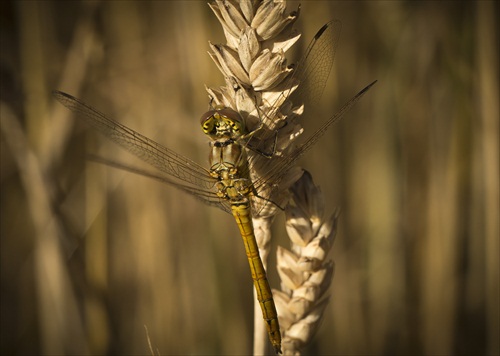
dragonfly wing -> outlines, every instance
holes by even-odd
[[[307,48],[303,58],[296,67],[294,77],[298,78],[300,82],[299,87],[290,96],[291,101],[296,105],[303,103],[308,108],[319,102],[327,81],[334,62],[335,55],[338,45],[341,29],[341,22],[337,20],[332,20],[323,26],[316,34]]]
[[[253,182],[255,188],[258,192],[264,188],[261,187],[267,187],[264,189],[269,189],[271,186],[273,191],[278,187],[283,177],[288,174],[291,168],[295,165],[296,161],[314,145],[324,134],[330,126],[342,118],[361,98],[377,81],[374,81],[363,89],[352,98],[335,114],[329,119],[313,134],[300,145],[288,154],[283,157],[270,158],[266,164],[266,169],[261,169],[265,174]]]
[[[81,119],[107,137],[136,156],[155,167],[161,171],[174,177],[194,185],[205,189],[209,189],[213,187],[216,181],[207,170],[193,161],[173,151],[144,136],[122,124],[108,118],[100,112],[76,98],[66,93],[59,91],[54,91],[53,94],[57,100],[76,114]]]
[[[333,20],[324,25],[316,34],[308,46],[302,59],[297,63],[291,76],[284,85],[285,90],[274,102],[269,111],[271,115],[263,115],[263,129],[256,131],[251,135],[246,147],[254,152],[250,156],[249,163],[256,174],[254,185],[257,192],[254,206],[263,206],[261,212],[265,215],[264,211],[271,201],[280,206],[286,198],[283,193],[292,182],[302,174],[301,169],[290,173],[290,170],[300,155],[306,152],[308,148],[302,146],[277,156],[276,152],[290,145],[290,136],[295,134],[294,125],[276,124],[279,113],[283,105],[288,105],[292,104],[297,107],[303,105],[310,113],[321,97],[333,65],[341,30],[341,21]],[[312,138],[306,141],[307,145],[311,146],[323,135],[318,131]],[[345,111],[329,120],[328,126],[341,117]],[[295,90],[289,89],[299,84]]]
[[[90,160],[129,172],[150,178],[166,183],[194,197],[207,205],[216,207],[228,213],[231,213],[231,209],[228,202],[218,197],[213,191],[207,190],[201,188],[178,183],[171,179],[167,176],[152,172],[115,161],[97,156],[89,155]]]
[[[282,127],[284,123],[279,117],[281,108],[291,103],[295,106],[303,105],[309,110],[314,107],[321,97],[333,65],[335,55],[341,30],[341,21],[333,20],[324,25],[316,34],[308,46],[303,57],[294,65],[294,69],[289,78],[279,85],[279,91],[283,93],[273,100],[261,115],[261,126],[249,135],[245,146],[258,154],[269,156],[273,154],[275,142],[280,141],[280,137],[289,135],[287,130]]]

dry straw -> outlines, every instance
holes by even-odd
[[[213,105],[229,107],[239,112],[252,132],[249,142],[253,142],[255,147],[247,150],[252,182],[262,182],[277,165],[293,150],[295,140],[303,131],[297,120],[305,109],[301,102],[291,102],[292,93],[302,92],[299,73],[305,73],[306,68],[288,66],[284,53],[301,37],[291,27],[298,17],[299,11],[286,13],[286,1],[217,1],[209,5],[222,25],[227,43],[223,45],[210,44],[211,50],[210,55],[225,78],[226,85],[219,88],[207,88]],[[269,254],[271,234],[270,225],[280,206],[286,206],[287,231],[292,245],[291,250],[279,248],[277,264],[282,290],[274,292],[281,329],[283,354],[300,354],[300,350],[309,342],[317,329],[328,300],[325,295],[333,277],[333,262],[327,258],[335,234],[336,214],[323,220],[323,201],[319,190],[314,184],[310,175],[297,167],[285,167],[290,169],[285,176],[278,179],[279,187],[268,187],[258,192],[259,198],[253,200],[254,210],[253,223],[261,257],[265,265]],[[259,303],[255,302],[254,354],[265,354],[268,343]],[[325,59],[333,62],[333,55]],[[325,64],[329,71],[331,63]]]

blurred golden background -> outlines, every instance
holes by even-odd
[[[251,354],[252,341],[252,286],[242,244],[232,217],[208,207],[166,185],[87,161],[88,152],[137,164],[130,155],[74,120],[71,113],[51,97],[51,90],[60,89],[74,95],[139,132],[205,165],[208,144],[199,126],[199,116],[209,108],[204,85],[217,86],[224,82],[208,55],[208,41],[224,43],[223,31],[205,2],[135,1],[4,1],[1,6],[1,354],[149,354],[146,326],[153,349],[162,354]],[[356,92],[376,78],[379,82],[339,124],[335,125],[302,162],[322,188],[329,212],[340,206],[342,210],[333,256],[336,266],[330,302],[321,327],[307,353],[330,355],[499,355],[499,285],[498,2],[331,1],[303,1],[296,27],[303,30],[302,48],[322,25],[334,17],[342,21],[343,28],[332,74],[323,96],[322,117],[306,117],[308,133],[315,129]],[[274,224],[276,244],[287,245],[282,216]],[[271,259],[270,264],[271,285],[276,288],[279,282]],[[289,11],[296,9],[298,2],[288,2]]]

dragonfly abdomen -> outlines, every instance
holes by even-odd
[[[267,329],[270,341],[275,349],[276,353],[281,353],[281,337],[276,309],[272,293],[262,261],[260,257],[259,251],[254,232],[249,201],[238,203],[233,203],[231,206],[232,213],[236,221],[243,240],[249,264],[254,285],[263,316]]]

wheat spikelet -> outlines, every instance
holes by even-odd
[[[286,13],[286,1],[244,1],[217,1],[209,4],[222,26],[226,39],[226,44],[210,44],[210,56],[224,76],[226,85],[218,88],[207,88],[213,106],[229,107],[240,113],[259,149],[247,150],[251,177],[253,182],[261,182],[276,160],[282,159],[294,146],[295,140],[303,131],[296,119],[303,113],[304,107],[289,101],[290,94],[295,91],[300,83],[293,75],[294,71],[288,64],[284,54],[301,36],[291,28],[299,14],[298,10]],[[296,262],[300,261],[296,268],[291,268],[283,255],[292,256],[291,252],[280,249],[279,269],[285,291],[274,294],[278,297],[279,318],[286,344],[285,353],[294,352],[310,340],[311,331],[317,327],[320,316],[326,304],[325,299],[319,302],[331,280],[333,264],[323,263],[325,256],[318,257],[325,236],[332,238],[332,230],[335,218],[328,223],[322,221],[318,215],[309,215],[316,206],[306,208],[307,196],[311,193],[312,201],[321,202],[316,190],[310,188],[311,184],[307,174],[292,190],[295,204],[287,209],[289,233],[294,230],[291,235]],[[279,206],[286,206],[290,196],[289,188],[302,176],[302,170],[295,166],[285,176],[280,178],[278,192],[264,185],[259,187],[259,199],[253,199],[253,224],[261,258],[266,266],[271,236],[270,226]],[[267,337],[259,305],[255,303],[254,354],[266,354]],[[304,227],[292,217],[301,211],[302,217],[309,222],[310,231],[300,231]],[[293,277],[294,283],[286,283],[286,275]],[[299,190],[306,196],[296,195]],[[307,234],[298,237],[303,232]]]
[[[283,335],[282,347],[285,355],[298,355],[303,347],[309,342],[319,326],[324,309],[328,303],[328,299],[325,295],[332,280],[334,269],[333,261],[327,257],[334,240],[338,211],[325,220],[324,215],[324,202],[319,188],[315,186],[309,173],[305,171],[303,177],[291,188],[292,199],[286,210],[287,231],[292,243],[291,251],[278,247],[277,267],[281,280],[282,291],[273,291]]]

